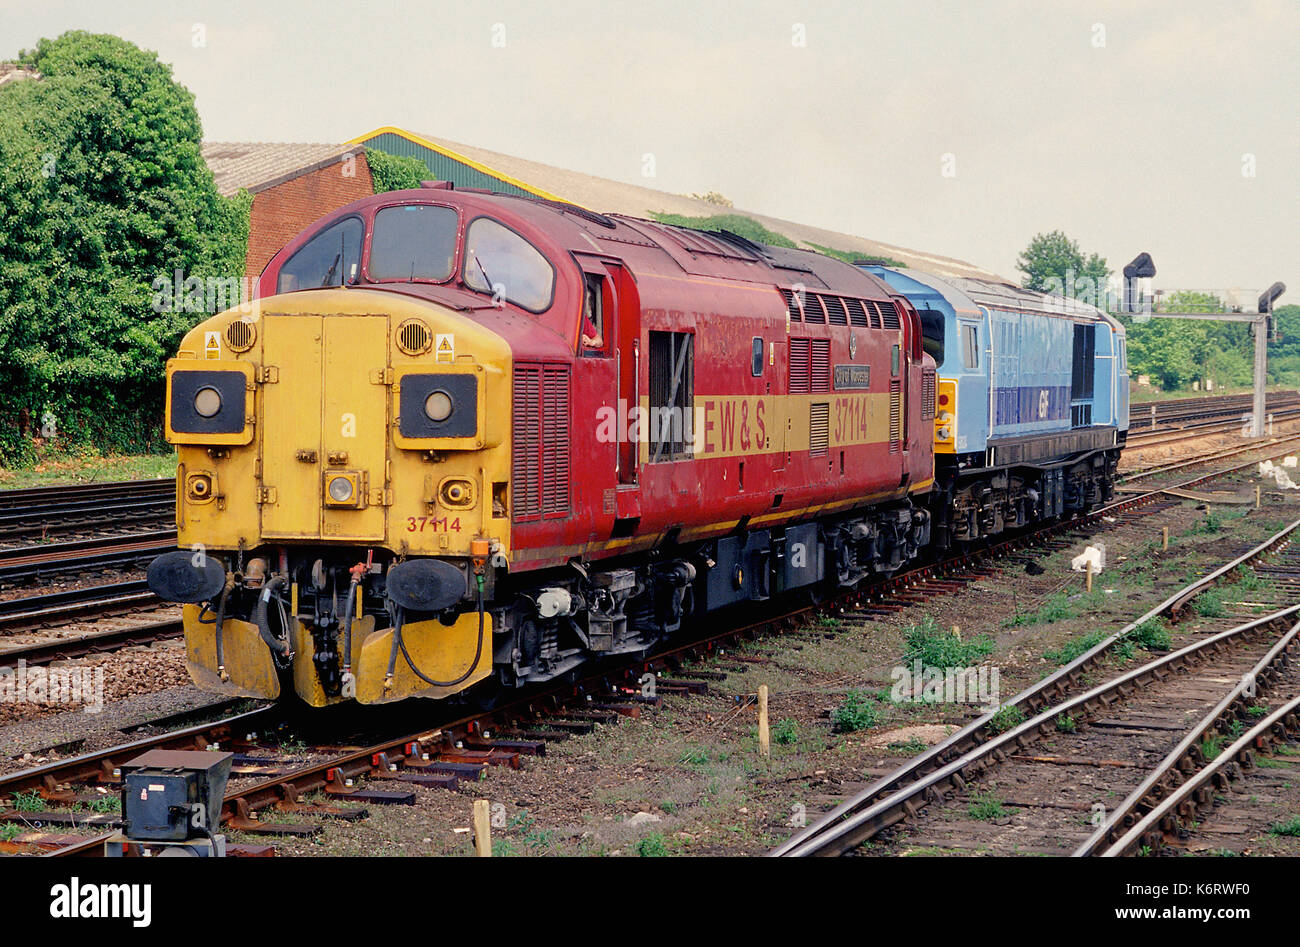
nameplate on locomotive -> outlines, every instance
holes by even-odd
[[[863,365],[834,365],[833,385],[836,390],[865,390],[870,388],[870,367]]]

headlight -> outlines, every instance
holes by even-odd
[[[352,499],[353,493],[353,485],[349,478],[340,476],[331,478],[328,484],[328,492],[331,499],[337,503],[345,503]]]
[[[212,418],[220,412],[222,405],[221,393],[215,388],[210,386],[204,386],[197,391],[194,398],[194,410],[202,418]]]
[[[424,403],[424,410],[427,417],[431,420],[438,423],[446,421],[451,415],[453,408],[453,403],[451,397],[446,391],[439,389],[429,394]]]

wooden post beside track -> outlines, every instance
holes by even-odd
[[[758,687],[758,738],[760,755],[764,757],[770,757],[770,738],[768,704],[769,692],[767,684],[763,684]]]
[[[490,818],[490,805],[487,799],[478,799],[473,802],[473,826],[476,855],[480,857],[491,857],[492,853]]]
[[[1093,586],[1093,577],[1094,573],[1092,560],[1088,560],[1086,564],[1086,592],[1091,594]]]
[[[1169,527],[1167,526],[1162,527],[1162,542],[1163,550],[1167,552],[1169,545]]]
[[[1259,509],[1261,505],[1261,486],[1257,484],[1255,489],[1256,497],[1256,508]]]

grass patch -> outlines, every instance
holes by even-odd
[[[1079,606],[1084,603],[1077,598],[1071,598],[1068,592],[1056,592],[1033,611],[1019,611],[1003,622],[1001,627],[1016,628],[1030,624],[1051,624],[1079,614]]]
[[[19,823],[5,823],[0,825],[0,842],[9,842],[13,840],[24,831],[24,827]]]
[[[1275,823],[1269,830],[1270,834],[1279,836],[1300,837],[1300,816],[1295,816],[1284,822]]]
[[[984,821],[1005,817],[1006,813],[1002,798],[995,796],[991,790],[983,793],[976,793],[972,795],[968,808],[968,815],[974,819]]]
[[[1163,619],[1159,617],[1153,617],[1135,628],[1129,635],[1130,640],[1145,649],[1151,651],[1155,650],[1166,651],[1172,647],[1172,639]]]
[[[923,752],[928,746],[923,740],[918,737],[914,736],[905,741],[890,743],[888,749],[913,755]]]
[[[1217,618],[1227,617],[1227,610],[1220,592],[1216,589],[1211,588],[1202,593],[1193,601],[1192,606],[1197,615],[1204,617]]]
[[[1252,592],[1264,589],[1271,585],[1270,581],[1262,577],[1251,568],[1244,564],[1238,566],[1235,571],[1236,583],[1242,591]]]
[[[1004,705],[992,717],[988,726],[993,734],[1001,734],[1023,723],[1026,718],[1022,709],[1016,705]]]
[[[831,713],[834,732],[853,732],[868,729],[879,721],[879,709],[873,693],[857,690],[849,690],[846,695],[844,701]]]
[[[1074,717],[1067,714],[1061,714],[1056,717],[1055,723],[1057,730],[1064,733],[1075,733],[1077,730],[1077,722]]]
[[[1200,751],[1205,761],[1212,761],[1218,757],[1222,751],[1223,747],[1227,740],[1226,736],[1222,734],[1216,734],[1202,739],[1199,745]]]
[[[1205,516],[1183,534],[1188,536],[1201,534],[1210,535],[1219,533],[1223,528],[1223,517],[1214,510],[1208,510]]]
[[[46,807],[38,791],[16,792],[13,797],[13,808],[19,812],[36,812],[43,811]]]
[[[666,225],[713,232],[728,231],[756,243],[772,246],[796,248],[795,242],[781,234],[768,229],[754,219],[741,214],[724,214],[705,217],[697,217],[659,212],[650,212],[650,216],[658,222]]]
[[[1059,649],[1044,652],[1043,657],[1047,660],[1062,665],[1070,663],[1106,639],[1108,635],[1100,630],[1073,639],[1069,641]]]
[[[771,735],[773,741],[782,745],[789,745],[797,742],[798,738],[798,728],[796,722],[787,718],[780,721],[772,728]]]
[[[18,469],[0,469],[0,489],[22,489],[69,484],[121,480],[158,479],[171,479],[175,477],[177,460],[175,453],[163,455],[135,455],[100,457],[96,451],[82,451],[74,454],[56,454],[40,457],[34,465]]]
[[[933,618],[927,617],[920,622],[907,627],[904,632],[908,649],[903,658],[908,662],[919,660],[924,667],[957,668],[970,666],[993,651],[996,643],[987,635],[980,635],[965,641],[951,630],[941,630]]]
[[[635,848],[637,855],[641,857],[663,857],[668,855],[666,842],[662,833],[655,832],[637,841]]]

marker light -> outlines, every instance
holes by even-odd
[[[203,418],[211,418],[218,414],[222,406],[222,399],[218,390],[210,385],[201,388],[196,392],[194,402],[194,411]]]

